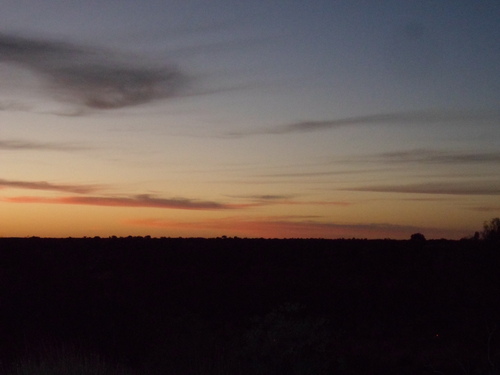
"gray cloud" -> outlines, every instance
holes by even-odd
[[[58,151],[74,151],[86,149],[85,147],[67,143],[51,143],[35,142],[19,140],[0,140],[0,150],[35,150]]]
[[[348,117],[339,119],[316,121],[304,121],[281,125],[282,126],[266,128],[247,132],[234,132],[225,134],[226,137],[235,138],[256,135],[276,135],[309,132],[335,129],[348,126],[377,125],[402,124],[431,124],[445,122],[461,123],[473,121],[477,122],[482,121],[500,121],[500,111],[474,110],[466,111],[420,111],[376,114],[363,116]]]
[[[405,193],[428,194],[461,195],[500,195],[500,181],[493,180],[491,181],[459,182],[459,183],[442,182],[424,183],[420,183],[404,185],[381,185],[365,186],[343,189],[341,190],[350,191],[383,192],[384,193]]]
[[[144,64],[134,64],[129,60],[125,61],[109,51],[89,48],[62,42],[0,34],[0,63],[6,63],[25,68],[37,74],[46,80],[56,99],[90,109],[111,109],[127,107],[179,95],[188,83],[187,76],[174,67],[155,66]]]
[[[15,188],[35,190],[57,191],[62,192],[74,193],[83,194],[91,192],[97,190],[99,187],[92,185],[64,185],[54,184],[44,181],[20,181],[0,179],[0,188]]]

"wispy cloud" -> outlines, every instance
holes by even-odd
[[[388,170],[387,168],[377,168],[375,169],[354,169],[334,171],[328,171],[306,172],[298,172],[280,173],[276,173],[260,174],[255,177],[268,178],[300,178],[321,177],[351,175],[370,173],[384,172]]]
[[[500,181],[492,180],[490,181],[470,181],[453,183],[451,182],[439,182],[419,183],[403,185],[393,184],[395,185],[377,185],[363,186],[341,189],[347,191],[360,191],[371,192],[394,193],[405,193],[428,194],[461,195],[500,195]]]
[[[496,110],[441,111],[416,111],[393,113],[386,113],[361,116],[348,117],[337,119],[314,121],[302,121],[279,126],[253,130],[246,132],[230,132],[225,134],[226,137],[232,137],[236,138],[240,137],[256,135],[276,135],[319,131],[330,130],[348,126],[384,125],[397,124],[430,124],[446,122],[460,123],[474,121],[500,121],[500,111]]]
[[[124,220],[125,225],[141,226],[164,229],[168,231],[185,231],[188,235],[194,231],[208,233],[214,236],[226,235],[230,236],[276,238],[387,238],[408,239],[412,233],[422,232],[429,238],[460,238],[464,236],[463,231],[449,230],[411,226],[372,223],[344,224],[329,222],[324,222],[298,218],[274,217],[258,217],[254,218],[232,217],[199,221],[184,222],[152,218]]]
[[[461,152],[443,151],[428,149],[417,149],[413,150],[381,153],[360,158],[351,158],[345,161],[352,161],[356,162],[361,161],[365,162],[386,163],[408,163],[431,164],[473,164],[477,163],[484,164],[489,163],[493,164],[500,163],[500,152]]]
[[[72,103],[82,108],[95,109],[111,109],[131,106],[179,95],[187,85],[189,81],[184,73],[172,66],[161,66],[155,67],[150,64],[134,64],[129,60],[125,61],[110,51],[51,40],[45,40],[4,34],[0,34],[0,63],[11,64],[28,69],[46,80],[55,98],[61,101]]]
[[[345,207],[353,204],[352,202],[342,201],[331,201],[325,200],[321,201],[301,200],[293,196],[289,195],[270,195],[262,194],[264,195],[233,196],[231,197],[236,198],[249,200],[252,202],[252,206],[282,205],[311,205],[334,206],[341,206]]]
[[[291,198],[290,197],[285,195],[268,195],[265,194],[261,195],[257,195],[249,196],[248,198],[257,200],[262,201],[277,201],[287,199]]]
[[[22,103],[18,101],[3,101],[1,102],[0,103],[0,111],[22,111],[24,112],[29,111],[33,108],[31,106],[24,103]]]
[[[12,203],[31,203],[54,204],[82,205],[116,207],[144,207],[166,209],[199,210],[216,210],[233,209],[249,207],[250,205],[227,204],[210,201],[204,201],[181,198],[158,198],[145,194],[128,197],[85,196],[55,197],[56,198],[44,197],[34,197],[26,196],[10,197],[4,198],[4,201]]]
[[[415,198],[416,197],[413,197],[409,198],[405,198],[401,199],[402,201],[419,202],[432,202],[455,201],[456,203],[456,199],[454,198],[434,197],[424,197],[426,198],[421,197]]]
[[[55,184],[44,181],[20,181],[0,179],[0,188],[10,188],[27,189],[34,190],[57,191],[62,192],[84,194],[92,192],[99,189],[99,187],[94,185],[73,185]]]
[[[69,143],[35,142],[31,141],[17,140],[13,139],[7,140],[0,140],[0,150],[42,150],[49,151],[75,151],[88,149],[89,148],[78,145]]]
[[[294,199],[293,196],[287,195],[265,194],[257,194],[255,195],[229,195],[230,198],[234,198],[241,199],[252,202],[253,205],[258,206],[271,205],[276,204],[280,204],[284,202],[288,202]]]
[[[468,208],[475,211],[486,212],[495,212],[500,213],[500,205],[495,205],[497,206],[479,206]]]

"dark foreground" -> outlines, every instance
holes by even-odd
[[[288,374],[497,374],[500,367],[500,249],[483,241],[250,240],[242,239],[158,239],[144,238],[30,239],[0,239],[0,367],[5,374],[42,374],[42,370],[55,374]]]

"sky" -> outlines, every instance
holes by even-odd
[[[484,222],[500,215],[500,13],[498,0],[348,0],[275,1],[178,0],[2,0],[0,19],[0,237],[68,237],[101,236],[319,238],[383,238],[406,239],[418,231],[428,238],[462,239],[481,229]]]

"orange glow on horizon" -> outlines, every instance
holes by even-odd
[[[378,239],[382,238],[407,239],[417,229],[394,226],[386,226],[346,224],[342,225],[309,221],[293,221],[282,218],[265,217],[251,220],[241,217],[230,217],[226,218],[198,221],[184,222],[172,220],[146,219],[130,219],[122,222],[127,225],[145,227],[167,232],[179,232],[186,236],[192,233],[203,233],[209,237],[216,237],[224,235],[231,237],[264,238],[323,238],[327,239],[348,238],[359,238]],[[463,234],[458,231],[454,232],[443,230],[428,230],[427,233],[434,238],[448,238],[452,235],[457,238]]]

